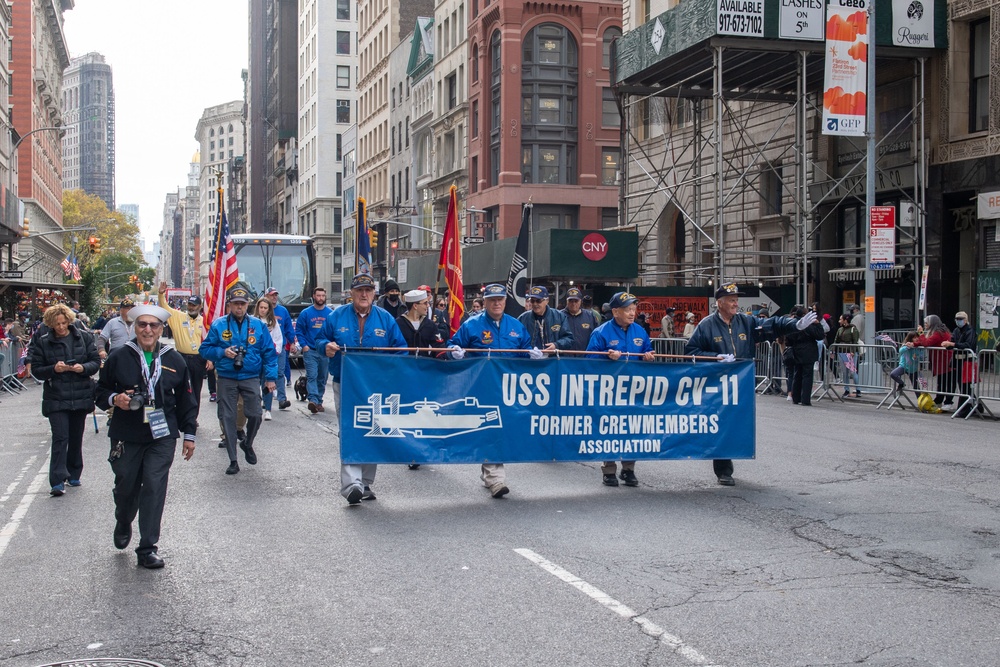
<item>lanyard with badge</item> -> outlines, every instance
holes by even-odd
[[[149,424],[152,435],[155,440],[170,436],[170,428],[162,408],[155,408],[155,389],[162,373],[161,357],[169,348],[161,347],[159,354],[152,359],[152,369],[146,363],[144,353],[132,340],[127,345],[136,351],[140,359],[140,368],[146,391],[146,403],[143,407],[144,415],[143,422]]]

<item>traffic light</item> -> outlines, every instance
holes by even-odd
[[[29,236],[29,218],[25,217],[23,220],[22,236],[26,238]]]
[[[378,231],[373,228],[369,228],[369,234],[370,246],[373,251],[377,247],[378,241]]]
[[[100,239],[95,236],[91,236],[88,240],[89,249],[92,254],[100,254]]]

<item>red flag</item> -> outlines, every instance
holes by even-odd
[[[208,282],[204,304],[204,325],[207,332],[213,320],[225,314],[226,293],[238,280],[238,273],[236,256],[223,204],[223,189],[218,187],[218,206],[217,227],[210,262]]]
[[[458,239],[457,188],[453,185],[450,189],[449,203],[438,269],[445,269],[445,281],[449,290],[449,298],[448,309],[450,332],[453,336],[460,325],[464,314],[464,291],[462,277],[461,250]]]

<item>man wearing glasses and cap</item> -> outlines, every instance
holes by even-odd
[[[572,335],[573,343],[568,349],[580,351],[586,350],[592,335],[600,323],[593,311],[588,308],[583,308],[582,303],[583,296],[580,289],[573,287],[567,291],[566,302],[566,308],[561,312],[566,318],[566,326]]]
[[[532,286],[525,296],[529,310],[521,314],[518,318],[521,323],[530,334],[532,345],[542,350],[550,351],[572,349],[573,345],[573,335],[567,324],[565,315],[560,311],[548,307],[549,293],[547,288],[543,286]]]
[[[199,405],[203,384],[209,370],[205,359],[198,353],[204,334],[203,318],[201,313],[202,299],[197,295],[192,295],[186,299],[186,312],[175,309],[170,306],[166,297],[167,282],[161,281],[158,291],[158,302],[169,315],[167,323],[173,335],[175,349],[182,356],[188,369],[194,398]]]
[[[283,343],[281,352],[278,356],[278,373],[277,392],[278,406],[280,410],[286,410],[291,406],[291,402],[287,399],[286,388],[286,383],[281,379],[286,370],[289,352],[296,344],[295,333],[291,316],[286,307],[279,303],[279,292],[275,287],[270,287],[265,290],[264,295],[271,304],[274,317],[278,322],[282,333]]]
[[[643,361],[654,361],[653,349],[647,333],[643,327],[635,322],[637,310],[637,297],[627,292],[619,292],[614,295],[609,303],[613,318],[599,326],[590,338],[587,351],[607,352],[606,358],[615,361],[621,359],[624,354],[640,354]],[[639,485],[634,470],[636,460],[622,460],[620,478],[625,486],[634,487]],[[603,461],[602,467],[603,483],[608,486],[617,487],[619,483],[616,477],[617,463],[613,461]],[[636,357],[626,356],[625,361],[631,361]],[[593,355],[594,358],[601,358],[605,355]]]
[[[218,416],[222,424],[230,463],[225,473],[230,475],[239,473],[237,458],[237,400],[242,395],[247,422],[246,437],[238,446],[244,451],[246,462],[251,465],[258,463],[253,443],[262,421],[262,409],[260,379],[263,373],[266,388],[274,392],[278,378],[277,357],[272,339],[264,322],[247,314],[250,293],[242,287],[233,287],[227,294],[230,310],[229,314],[215,319],[200,349],[200,354],[215,365],[217,374]]]
[[[727,283],[717,288],[715,295],[717,310],[699,323],[685,348],[685,355],[704,356],[716,356],[719,361],[730,362],[740,359],[754,360],[757,342],[772,341],[781,336],[805,329],[817,319],[814,311],[807,312],[802,318],[784,317],[759,318],[740,311],[739,296],[745,296],[735,283]],[[731,459],[713,460],[713,467],[719,484],[729,486],[736,485],[733,477],[734,467]]]
[[[101,331],[97,344],[99,356],[103,361],[109,353],[125,345],[132,337],[133,333],[129,314],[135,303],[129,298],[125,298],[120,303],[118,316],[110,319]]]
[[[331,314],[315,337],[316,350],[324,351],[327,357],[332,357],[330,367],[337,420],[341,418],[341,359],[342,349],[406,347],[406,343],[395,320],[387,311],[374,305],[375,289],[375,280],[369,274],[358,274],[353,279],[351,285],[352,302],[339,307]],[[341,464],[341,493],[353,507],[363,500],[374,500],[376,496],[370,487],[374,482],[378,464]]]
[[[498,284],[491,284],[486,287],[483,294],[485,305],[484,314],[470,319],[463,323],[449,341],[448,357],[461,360],[465,355],[465,348],[478,349],[514,349],[525,350],[531,359],[542,359],[544,354],[537,348],[532,346],[530,334],[518,320],[505,313],[507,292],[505,286]],[[509,489],[505,483],[505,472],[503,463],[484,463],[481,467],[481,479],[490,492],[492,497],[499,499],[509,493]]]
[[[132,525],[137,513],[140,538],[136,552],[138,565],[148,569],[163,568],[164,562],[157,552],[157,548],[170,468],[174,458],[177,439],[183,435],[182,457],[188,461],[194,454],[198,406],[192,394],[187,366],[180,354],[171,347],[163,345],[158,341],[171,314],[159,306],[143,305],[132,309],[136,337],[111,353],[100,372],[95,401],[103,410],[115,407],[108,426],[111,449],[109,459],[114,475],[115,525],[112,542],[117,549],[125,549],[132,539]]]

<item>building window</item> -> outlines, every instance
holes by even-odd
[[[336,16],[337,20],[350,20],[350,0],[336,0]]]
[[[471,120],[471,138],[477,138],[479,133],[479,101],[475,99],[472,103]]]
[[[333,234],[340,234],[342,231],[342,211],[338,208],[334,208],[333,213]]]
[[[338,133],[335,137],[335,160],[339,163],[342,159],[342,135]]]
[[[528,183],[551,184],[575,184],[577,179],[576,171],[577,119],[577,89],[578,75],[576,42],[565,27],[551,22],[537,26],[528,33],[523,44],[522,91],[522,129],[521,133],[522,161],[522,181]]]
[[[350,67],[345,65],[337,65],[337,71],[336,86],[340,89],[350,89]]]
[[[861,266],[865,250],[860,245],[861,241],[860,232],[864,223],[863,216],[863,207],[853,206],[841,208],[841,216],[839,234],[840,245],[844,252],[844,267]]]
[[[618,107],[615,98],[613,90],[609,87],[602,88],[602,126],[607,127],[620,127],[621,120]]]
[[[970,106],[969,131],[976,132],[988,130],[989,124],[989,81],[990,59],[990,41],[989,18],[970,23],[970,90],[969,94]]]
[[[335,196],[342,196],[342,174],[338,171],[335,176]]]
[[[448,106],[447,107],[448,110],[454,109],[457,105],[457,73],[453,73],[446,77],[446,82]]]
[[[393,126],[390,130],[390,155],[395,155],[396,130]]]
[[[210,128],[210,132],[209,136],[212,137],[216,136],[215,135],[215,131],[214,128]]]
[[[618,209],[614,208],[601,208],[601,229],[612,229],[618,227]]]
[[[780,215],[782,211],[782,182],[779,165],[766,164],[761,167],[760,176],[760,216],[771,216]]]
[[[611,61],[611,54],[612,42],[616,39],[622,36],[622,30],[617,27],[610,27],[604,33],[602,51],[602,67],[609,70]]]
[[[234,125],[230,124],[228,126],[228,130],[231,134],[233,131],[233,126]]]
[[[601,149],[601,181],[602,185],[615,185],[617,180],[617,173],[619,168],[620,158],[620,149],[606,147]]]
[[[775,237],[773,238],[765,238],[759,239],[759,245],[760,257],[759,261],[761,277],[775,277],[779,276],[782,263],[782,237]]]
[[[214,149],[215,147],[215,141],[213,140],[214,141],[210,141],[210,149]]]
[[[337,100],[336,105],[336,122],[339,123],[349,124],[351,122],[350,115],[350,100]]]
[[[500,156],[501,122],[501,101],[500,97],[501,89],[501,78],[502,64],[500,31],[494,31],[491,37],[490,44],[491,79],[490,142],[490,183],[493,187],[498,184],[500,167],[499,160]]]
[[[410,121],[409,116],[406,117],[405,134],[405,147],[409,147],[410,143]]]
[[[531,226],[533,233],[546,229],[577,229],[577,207],[540,205],[536,205],[532,208],[531,219]]]
[[[479,51],[478,44],[474,44],[472,48],[472,82],[478,82],[479,78]]]
[[[350,55],[351,51],[351,33],[348,31],[337,31],[336,36],[336,53],[339,55]]]

